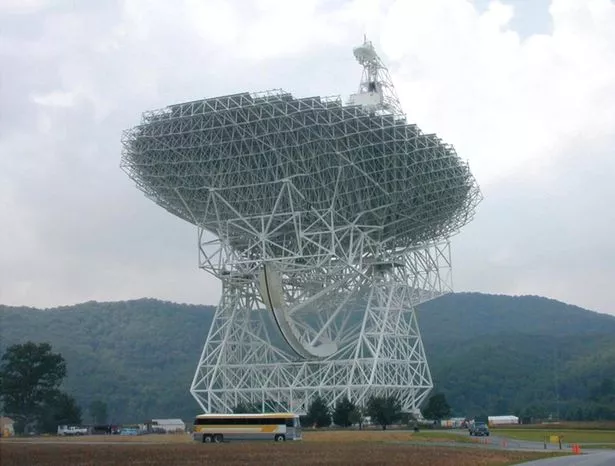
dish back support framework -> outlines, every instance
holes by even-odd
[[[297,99],[281,90],[253,94],[245,93],[178,104],[145,114],[140,125],[124,133],[123,167],[145,193],[165,209],[198,226],[200,266],[222,280],[222,295],[190,390],[205,412],[226,412],[238,405],[256,405],[262,409],[304,411],[316,392],[332,403],[345,395],[361,405],[370,395],[398,396],[405,411],[416,411],[433,386],[414,310],[415,306],[451,290],[449,237],[470,220],[481,195],[467,165],[457,155],[452,147],[405,121],[387,70],[368,41],[354,51],[364,70],[359,91],[344,105],[339,97]]]

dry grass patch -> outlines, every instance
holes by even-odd
[[[435,431],[420,432],[416,433],[407,431],[396,431],[392,430],[382,431],[374,430],[360,431],[352,430],[328,431],[310,431],[304,432],[304,440],[308,442],[417,442],[453,442],[470,443],[472,440],[465,436],[447,432]]]
[[[412,433],[408,432],[384,431],[373,431],[339,430],[326,430],[322,431],[308,431],[303,433],[303,438],[305,442],[337,443],[342,442],[408,442],[412,440]]]
[[[437,464],[443,466],[510,465],[518,462],[546,457],[543,453],[500,451],[466,448],[462,449],[401,444],[342,442],[309,442],[288,442],[284,444],[266,443],[233,443],[217,445],[187,444],[133,444],[129,443],[84,445],[77,442],[67,444],[2,442],[1,449],[2,466],[14,466],[28,464],[43,466],[61,466],[68,465],[87,466],[91,465],[164,466],[168,465],[187,466],[223,464],[231,466],[242,465],[358,465],[408,465],[420,466]]]
[[[187,434],[176,434],[160,435],[156,434],[148,435],[131,436],[109,435],[91,435],[71,437],[63,437],[54,435],[37,437],[13,437],[2,440],[7,443],[76,443],[74,444],[87,443],[144,443],[173,444],[192,443],[192,436]]]

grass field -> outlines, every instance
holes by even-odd
[[[582,430],[606,430],[615,431],[615,421],[563,421],[561,422],[555,422],[548,424],[523,424],[506,426],[505,429],[519,429],[523,430],[534,429],[540,430],[551,429]]]
[[[518,428],[506,429],[502,428],[492,429],[492,434],[516,439],[523,440],[542,442],[544,438],[553,435],[563,435],[562,442],[568,444],[572,443],[585,444],[613,444],[612,448],[615,448],[615,430],[608,430],[568,429],[556,427],[551,427],[542,429],[534,428],[524,429]]]
[[[471,438],[448,432],[438,431],[428,431],[416,433],[407,431],[353,430],[324,431],[306,431],[303,435],[303,442],[333,443],[346,442],[352,443],[361,442],[440,442],[473,443]],[[192,437],[188,434],[179,434],[177,435],[155,435],[133,436],[110,436],[100,435],[59,438],[55,436],[47,436],[35,438],[37,443],[53,443],[59,441],[77,443],[158,443],[192,443]],[[31,438],[13,438],[10,442],[32,442]]]
[[[306,431],[303,436],[305,442],[338,442],[342,441],[347,442],[448,442],[461,443],[473,443],[472,439],[468,437],[449,432],[441,431],[424,431],[416,433],[407,431],[397,431],[391,430],[387,431],[369,430],[358,431],[354,430],[339,430],[337,431]]]
[[[194,443],[190,434],[171,434],[169,435],[153,435],[131,436],[107,435],[93,435],[70,437],[59,437],[55,435],[49,435],[38,437],[15,437],[4,439],[0,439],[0,446],[3,442],[10,444],[50,443],[63,443],[78,444],[89,443],[114,444],[121,443],[132,444],[136,443],[169,444],[189,444]]]
[[[542,453],[503,451],[469,448],[436,447],[374,441],[347,441],[340,438],[336,441],[320,441],[316,439],[303,442],[289,442],[278,444],[272,442],[234,443],[215,445],[207,445],[169,440],[167,436],[150,436],[159,440],[145,444],[126,441],[115,444],[107,442],[86,445],[81,441],[69,441],[65,443],[22,441],[0,441],[0,454],[3,466],[14,466],[28,464],[43,466],[78,465],[121,465],[160,466],[164,465],[191,466],[212,464],[239,465],[249,464],[254,465],[374,465],[378,464],[401,465],[411,464],[416,466],[437,464],[442,466],[509,465],[524,461],[552,456]]]

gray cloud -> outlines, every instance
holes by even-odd
[[[610,205],[615,197],[615,185],[610,181],[615,169],[613,154],[615,141],[615,137],[588,141],[583,138],[565,149],[566,153],[542,169],[538,179],[511,178],[495,185],[486,187],[486,198],[476,218],[453,243],[455,247],[456,284],[459,289],[477,289],[503,293],[547,295],[603,312],[615,313],[609,291],[615,270],[615,249],[612,245],[612,234],[615,223],[615,214]]]
[[[197,3],[189,0],[175,4],[106,2],[42,4],[18,15],[0,10],[0,60],[0,213],[2,219],[0,261],[0,303],[49,306],[89,300],[111,300],[148,296],[187,302],[216,303],[220,284],[197,268],[196,228],[174,217],[145,198],[119,168],[121,131],[137,123],[141,112],[174,102],[243,91],[281,87],[303,96],[355,92],[360,73],[349,48],[361,38],[360,29],[365,2],[332,2],[305,14],[305,29],[276,34],[267,13],[231,11],[228,22],[208,23]],[[615,275],[615,249],[610,238],[615,222],[608,201],[615,198],[608,174],[613,172],[614,133],[587,133],[588,125],[574,123],[580,132],[572,138],[553,135],[561,140],[538,158],[524,158],[518,170],[480,179],[486,197],[475,219],[453,242],[456,289],[492,292],[543,294],[605,312],[615,312],[610,302],[609,282]],[[430,92],[416,93],[417,86],[434,79],[434,66],[419,55],[401,55],[403,62],[385,45],[406,109],[426,131],[441,132],[480,173],[489,173],[494,162],[472,154],[483,151],[496,159],[500,155],[486,151],[503,136],[523,138],[506,130],[507,118],[492,136],[479,134],[462,116],[466,102],[460,98],[439,111],[429,99]],[[478,126],[499,106],[493,95],[472,95]],[[473,77],[468,69],[462,82],[455,75],[442,80],[442,86],[462,86]],[[602,88],[606,100],[615,83],[614,75],[606,75]],[[612,119],[612,108],[597,101],[595,109]],[[529,117],[526,107],[514,111],[513,118]],[[317,38],[310,35],[310,28],[323,29]],[[406,74],[409,64],[423,67]],[[368,26],[378,37],[379,25]],[[253,36],[247,25],[256,24]],[[212,1],[211,11],[221,14]],[[498,74],[491,79],[496,90]]]

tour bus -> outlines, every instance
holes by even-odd
[[[220,443],[227,440],[273,440],[279,442],[287,440],[301,440],[302,436],[299,415],[291,413],[266,413],[264,414],[206,414],[198,415],[194,421],[193,440],[205,443]]]

